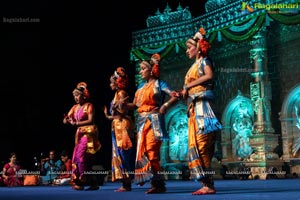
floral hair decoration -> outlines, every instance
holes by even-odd
[[[119,67],[113,72],[115,73],[111,76],[110,80],[112,80],[110,81],[116,83],[117,87],[120,89],[125,89],[127,87],[128,83],[128,76],[124,68],[123,67]]]
[[[84,98],[88,99],[90,95],[89,96],[89,92],[87,88],[87,83],[85,82],[79,82],[76,87],[73,91],[74,94],[83,94]]]
[[[160,59],[161,61],[161,56],[157,53],[156,53],[152,55],[149,61],[145,60],[141,61],[140,64],[141,65],[145,65],[150,71],[151,69],[151,73],[154,77],[159,78],[160,74],[159,65]]]
[[[199,51],[200,52],[205,56],[207,56],[209,49],[210,51],[211,46],[209,42],[208,41],[205,36],[206,36],[206,32],[204,28],[202,26],[195,34],[193,37],[188,39],[186,43],[192,44],[192,45],[196,46]]]

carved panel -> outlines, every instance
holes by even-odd
[[[166,120],[167,130],[169,134],[169,157],[170,161],[179,161],[183,162],[187,161],[188,157],[187,158],[188,146],[188,129],[187,125],[188,123],[188,119],[186,113],[186,106],[182,104],[179,104],[175,106],[167,113]]]

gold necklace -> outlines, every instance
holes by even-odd
[[[155,80],[151,80],[151,81],[145,83],[142,88],[140,88],[137,99],[137,103],[136,106],[139,107],[142,105],[142,102],[144,98],[144,94],[146,90],[150,87]]]

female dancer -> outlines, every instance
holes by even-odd
[[[104,113],[107,119],[112,120],[111,126],[112,136],[112,181],[120,180],[122,182],[122,186],[114,192],[122,192],[131,191],[131,183],[134,176],[133,172],[134,168],[133,151],[133,142],[134,126],[133,122],[128,114],[128,110],[123,106],[119,104],[120,99],[128,98],[128,94],[125,90],[128,84],[128,76],[124,68],[118,67],[110,78],[110,85],[111,89],[115,91],[114,99],[112,101],[110,107],[110,114],[108,114],[107,107],[104,107]]]
[[[134,109],[137,108],[138,117],[137,122],[137,150],[135,166],[135,180],[139,185],[143,185],[146,181],[151,180],[151,188],[146,192],[147,194],[156,193],[162,193],[166,191],[164,179],[159,161],[160,153],[160,148],[162,143],[162,139],[166,136],[163,118],[163,115],[170,106],[177,101],[177,97],[173,96],[177,93],[169,87],[165,81],[159,79],[159,70],[160,54],[153,54],[150,61],[142,61],[140,64],[140,74],[144,82],[139,85],[134,97],[133,103],[129,103],[123,102],[123,105],[130,109]],[[171,96],[165,103],[164,100],[165,95]]]
[[[213,61],[207,56],[211,46],[205,37],[205,30],[201,27],[198,32],[191,38],[186,41],[186,53],[190,59],[196,59],[188,71],[185,77],[183,89],[181,93],[183,98],[187,98],[188,108],[188,147],[189,165],[191,178],[202,182],[203,187],[193,193],[193,195],[208,194],[213,194],[216,192],[212,175],[213,173],[209,170],[214,152],[214,148],[216,137],[216,133],[222,129],[222,125],[216,117],[212,108],[212,102],[214,98],[213,92],[212,92],[214,84],[213,79]]]
[[[72,125],[78,127],[75,136],[75,145],[73,153],[72,162],[72,175],[73,189],[78,190],[83,190],[85,185],[90,185],[89,190],[98,190],[99,188],[95,175],[86,176],[88,175],[84,173],[92,170],[91,156],[97,152],[100,149],[101,145],[98,139],[98,130],[97,126],[94,121],[95,110],[93,104],[89,102],[90,95],[85,82],[80,82],[77,86],[73,91],[74,99],[76,103],[70,110],[63,120],[63,123],[69,123]]]

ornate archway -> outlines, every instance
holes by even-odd
[[[240,163],[241,160],[248,157],[252,153],[252,149],[249,145],[249,138],[252,134],[253,121],[254,117],[251,99],[242,95],[239,90],[237,96],[228,103],[222,115],[222,120],[223,128],[221,136],[222,154],[223,158],[221,163],[226,164],[237,162]],[[244,143],[244,145],[241,144]]]
[[[291,167],[291,173],[295,173],[299,174],[300,166],[299,167],[300,155],[300,83],[299,83],[289,91],[283,102],[281,110],[280,117],[282,132],[283,155],[282,158],[285,162],[289,163]],[[299,166],[294,166],[297,165]]]
[[[187,162],[188,158],[187,154],[188,152],[188,138],[187,121],[188,119],[186,113],[186,105],[179,103],[174,106],[166,113],[165,118],[166,127],[169,137],[169,139],[164,142],[161,148],[161,163],[164,169],[169,172],[174,172],[166,175],[168,179],[178,179],[182,172],[187,166]]]

